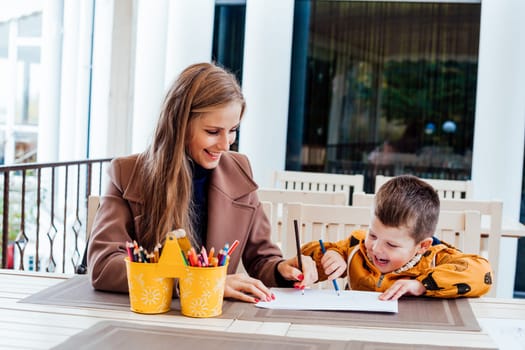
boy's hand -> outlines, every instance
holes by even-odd
[[[329,280],[333,280],[343,275],[346,271],[347,266],[345,261],[341,255],[335,251],[331,250],[327,250],[321,260],[321,264],[323,268],[324,272],[327,276]]]
[[[379,296],[379,300],[395,300],[399,299],[402,295],[409,295],[418,296],[424,294],[426,291],[426,289],[420,281],[416,280],[401,279],[395,282],[392,286]]]

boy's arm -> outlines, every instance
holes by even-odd
[[[425,271],[417,278],[424,286],[427,290],[425,294],[427,296],[446,298],[463,297],[478,297],[485,294],[490,290],[492,282],[492,270],[488,261],[481,256],[470,254],[464,254],[453,248],[448,248],[436,254],[436,266]]]
[[[321,260],[324,255],[320,247],[319,241],[312,241],[305,244],[301,247],[301,251],[303,255],[309,256],[313,259],[316,264],[317,269],[319,278],[319,281],[323,281],[327,279],[327,275],[325,273],[321,263]],[[323,242],[326,250],[334,250],[342,256],[346,262],[348,257],[349,246],[351,238],[350,237],[346,239],[336,242]],[[341,277],[345,277],[346,273],[341,276]]]

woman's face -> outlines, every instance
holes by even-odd
[[[190,136],[188,146],[189,155],[197,164],[206,169],[212,169],[218,166],[222,152],[228,151],[231,144],[236,140],[236,132],[239,126],[241,114],[241,103],[233,102],[211,111],[202,113],[199,117],[192,119],[190,126]]]
[[[365,240],[365,246],[369,257],[377,268],[383,273],[389,273],[405,265],[413,257],[418,253],[423,253],[426,249],[427,243],[422,242],[417,244],[411,236],[407,227],[390,227],[383,225],[381,221],[374,216],[369,230]]]

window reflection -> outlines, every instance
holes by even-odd
[[[292,71],[291,102],[305,104],[302,108],[290,105],[290,125],[298,125],[288,131],[287,169],[344,173],[365,173],[365,190],[373,193],[373,180],[376,174],[392,175],[409,172],[423,177],[465,179],[470,177],[474,122],[480,11],[480,4],[304,1],[297,0],[294,30],[294,57]],[[307,58],[305,72],[300,70],[300,49]],[[308,15],[307,25],[298,17],[299,12]],[[300,128],[299,117],[305,122]],[[306,74],[306,79],[300,79],[300,74]]]

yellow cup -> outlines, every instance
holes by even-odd
[[[163,313],[169,311],[171,303],[173,287],[173,278],[160,277],[158,271],[158,264],[154,263],[143,263],[131,262],[126,258],[126,263],[131,310],[138,313],[149,314],[154,314]]]
[[[218,316],[222,314],[223,297],[227,270],[227,265],[218,267],[195,267],[185,266],[183,274],[179,280],[181,313],[186,316],[202,318]]]

